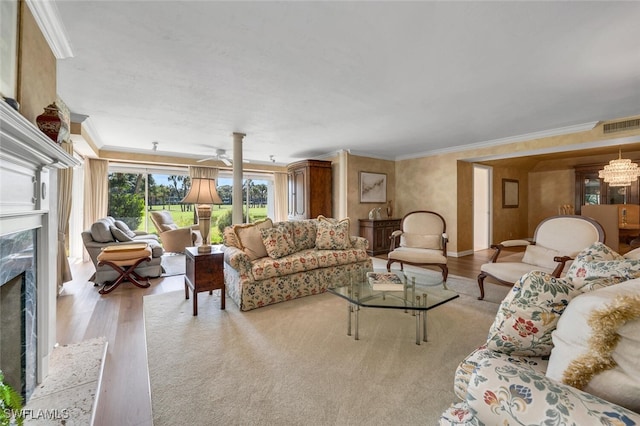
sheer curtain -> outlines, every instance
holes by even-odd
[[[97,220],[106,216],[108,209],[108,166],[109,164],[107,160],[93,159],[86,159],[85,164],[84,211],[84,224],[83,229],[88,229]],[[83,260],[88,262],[89,258],[85,249]]]
[[[58,195],[58,222],[57,226],[58,236],[57,267],[57,287],[59,293],[64,283],[72,280],[72,275],[66,252],[66,236],[68,232],[69,224],[69,219],[72,207],[73,168],[66,168],[58,171],[58,181],[57,185]],[[73,156],[73,142],[62,142],[61,147],[64,151]]]
[[[287,173],[277,172],[274,175],[274,211],[275,221],[286,221],[288,217],[288,186]]]

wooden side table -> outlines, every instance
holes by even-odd
[[[359,219],[360,229],[360,236],[369,240],[369,247],[366,252],[371,256],[388,253],[390,245],[390,238],[393,231],[401,229],[400,228],[401,219],[395,218],[389,218],[385,219]]]
[[[220,250],[215,248],[209,253],[198,253],[197,247],[189,247],[185,248],[186,260],[185,289],[185,298],[189,300],[189,288],[193,293],[193,315],[197,317],[197,293],[207,291],[211,294],[213,290],[221,289],[221,309],[225,309],[225,291],[223,267],[224,253]]]

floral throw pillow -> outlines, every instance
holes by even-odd
[[[283,226],[279,226],[271,228],[261,229],[262,240],[269,256],[274,259],[279,259],[295,252],[296,252],[296,248],[293,237],[287,228]]]
[[[552,338],[552,332],[556,329],[557,322],[572,298],[580,294],[567,280],[553,277],[549,274],[541,271],[533,271],[522,276],[501,304],[493,324],[490,329],[487,341],[487,348],[506,354],[528,356],[549,356],[553,347]]]
[[[575,287],[581,285],[585,278],[591,275],[587,269],[589,269],[593,272],[600,269],[599,263],[602,262],[618,260],[622,260],[625,258],[601,242],[596,242],[589,247],[582,251],[576,256],[567,272],[565,278],[571,281]]]
[[[350,222],[348,217],[339,221],[327,219],[323,216],[319,216],[318,218],[316,240],[316,248],[322,250],[344,250],[352,247],[350,239],[349,228]]]

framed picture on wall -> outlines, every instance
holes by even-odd
[[[360,172],[360,203],[386,203],[387,177],[385,173]]]
[[[502,208],[517,208],[519,205],[519,181],[512,179],[502,179]]]

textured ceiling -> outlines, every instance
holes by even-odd
[[[389,159],[405,158],[471,144],[591,122],[640,114],[640,2],[300,2],[56,1],[75,56],[58,62],[58,93],[74,113],[87,114],[102,149],[147,153],[158,140],[159,152],[177,156],[210,157],[217,148],[232,150],[232,132],[245,132],[244,157],[260,163],[273,155],[279,164],[346,149],[354,153]]]

